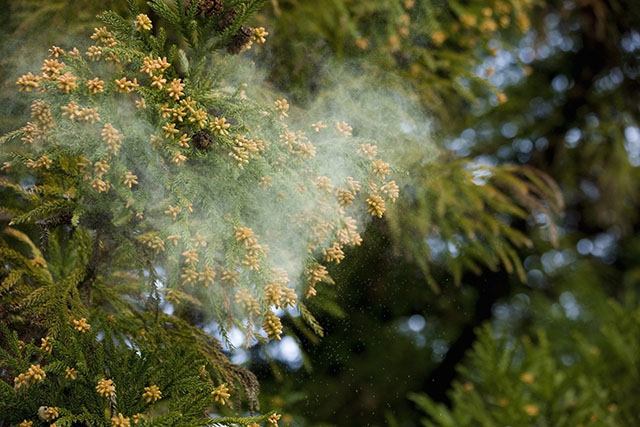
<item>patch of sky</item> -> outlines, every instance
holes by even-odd
[[[625,138],[624,145],[625,149],[627,152],[629,161],[632,166],[636,167],[640,166],[640,129],[636,126],[627,126],[624,131]]]
[[[569,148],[575,148],[578,144],[582,136],[582,132],[580,129],[576,128],[570,128],[565,135],[565,146]]]

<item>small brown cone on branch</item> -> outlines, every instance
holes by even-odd
[[[227,51],[231,54],[236,54],[240,53],[247,44],[251,42],[251,37],[253,33],[253,28],[248,26],[242,26],[238,31],[233,37],[227,47]]]
[[[216,25],[216,30],[223,31],[232,25],[235,20],[237,16],[237,11],[234,9],[227,9],[229,10],[224,10],[220,16],[218,21]]]
[[[198,6],[197,14],[201,16],[203,15],[209,17],[222,13],[223,9],[223,0],[201,0]],[[185,8],[190,8],[194,0],[187,0],[185,3]]]
[[[204,150],[209,148],[213,143],[213,138],[210,131],[206,129],[203,129],[196,132],[192,135],[192,141],[196,148]]]
[[[219,14],[223,11],[223,0],[201,0],[198,9],[198,13],[202,15],[203,14],[208,17]]]

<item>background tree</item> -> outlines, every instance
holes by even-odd
[[[416,415],[402,403],[404,384],[427,393],[438,401],[450,402],[446,390],[457,374],[455,368],[476,338],[475,328],[485,319],[506,327],[515,338],[527,332],[535,344],[537,328],[548,330],[551,349],[566,348],[567,330],[586,334],[590,343],[598,340],[598,330],[611,322],[598,314],[599,302],[611,296],[634,308],[637,267],[634,261],[635,246],[636,176],[637,78],[637,7],[629,3],[605,2],[582,3],[558,2],[538,6],[514,5],[509,26],[519,31],[480,31],[480,23],[488,17],[499,18],[497,3],[486,13],[481,5],[468,2],[464,7],[457,4],[436,6],[433,12],[454,17],[437,23],[412,18],[410,22],[443,43],[425,36],[399,38],[410,46],[407,64],[442,54],[450,61],[434,63],[448,70],[461,50],[458,41],[473,33],[482,35],[462,57],[476,65],[456,74],[442,74],[448,82],[463,83],[448,97],[444,113],[434,107],[432,92],[448,87],[445,82],[423,89],[425,108],[431,111],[436,138],[456,157],[471,156],[483,165],[526,164],[548,173],[559,183],[568,205],[558,233],[560,247],[539,253],[519,250],[525,258],[526,287],[508,279],[503,272],[481,274],[478,280],[469,275],[463,276],[460,290],[447,285],[448,274],[437,276],[443,292],[437,296],[405,286],[421,279],[415,263],[391,258],[397,253],[385,228],[370,228],[369,233],[381,233],[378,246],[359,265],[377,265],[376,269],[354,267],[358,285],[343,305],[361,307],[362,316],[332,321],[334,342],[309,353],[314,376],[324,375],[318,387],[311,386],[312,403],[306,414],[326,413],[325,420],[364,418],[371,423],[382,424],[384,416],[410,426]],[[323,13],[281,2],[273,14],[282,20],[318,17],[319,24],[286,29],[317,41],[313,49],[305,49],[304,62],[295,55],[282,55],[274,62],[299,64],[298,73],[318,63],[308,59],[329,54],[351,56],[358,53],[358,39],[370,37],[384,39],[390,34],[353,16],[373,16],[389,22],[394,12],[401,17],[408,5],[368,4],[366,12],[349,2],[334,2],[321,10],[339,10],[342,21],[329,20]],[[393,48],[382,46],[379,54],[366,58],[388,73],[401,73],[408,85],[416,88],[428,79],[412,78],[400,64],[377,59],[392,57]],[[306,81],[286,72],[296,66],[277,66],[274,78],[284,86]],[[538,220],[543,227],[551,226],[549,215],[538,215],[514,226],[522,231]],[[281,40],[283,53],[305,48],[275,34],[274,39]],[[431,250],[439,248],[445,260],[451,247],[438,239],[430,239]],[[332,393],[347,393],[352,405],[342,405],[329,399]],[[495,93],[470,85],[484,78],[495,88]],[[320,65],[311,74],[311,81],[321,81],[326,72]],[[430,218],[423,210],[403,210],[409,217]],[[603,377],[604,389],[615,389],[619,379]],[[489,405],[474,412],[475,421],[496,408]],[[358,392],[347,392],[342,383],[349,382]],[[527,232],[544,249],[545,240]],[[524,403],[512,406],[520,417]],[[541,418],[557,422],[540,408]],[[410,10],[429,9],[417,2]],[[428,267],[439,272],[437,258]],[[463,29],[462,18],[475,24]],[[621,422],[632,425],[634,418],[623,418]],[[415,360],[411,366],[399,354]],[[312,381],[299,381],[296,386],[310,385]],[[371,367],[359,376],[361,365]],[[429,188],[429,179],[425,179],[423,188]],[[310,90],[323,86],[312,83]]]

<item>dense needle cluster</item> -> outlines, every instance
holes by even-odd
[[[27,73],[16,81],[20,91],[38,93],[31,107],[31,120],[19,131],[23,142],[29,149],[23,164],[37,173],[69,163],[76,164],[69,172],[79,178],[71,197],[80,206],[90,200],[100,200],[104,209],[137,229],[131,244],[144,248],[167,273],[167,283],[161,295],[172,304],[179,304],[201,286],[218,297],[224,322],[246,318],[247,339],[252,339],[255,317],[262,317],[262,328],[267,337],[280,339],[282,324],[272,310],[296,306],[299,299],[315,296],[319,282],[332,282],[325,267],[310,259],[339,264],[345,257],[344,247],[361,244],[356,218],[365,210],[377,218],[385,213],[386,203],[396,201],[399,189],[395,182],[387,180],[392,167],[379,156],[380,149],[371,141],[358,138],[356,129],[344,121],[336,121],[331,133],[322,120],[312,124],[313,137],[296,127],[293,108],[285,98],[275,100],[271,106],[260,105],[242,92],[219,92],[223,103],[217,103],[199,89],[203,84],[186,78],[177,68],[175,58],[146,47],[154,25],[146,14],[139,14],[128,24],[137,31],[126,34],[108,27],[96,28],[91,38],[95,43],[83,54],[53,46],[38,75]],[[264,28],[242,27],[230,42],[232,51],[249,46],[251,42],[264,43],[268,34]],[[225,21],[222,2],[199,2],[199,16]],[[323,151],[338,145],[350,163],[335,171]],[[106,398],[114,393],[113,384],[103,378],[95,389]],[[91,327],[85,318],[71,320],[74,330],[86,334]],[[300,241],[296,254],[282,243],[294,237]],[[159,396],[150,388],[144,398],[155,401]],[[249,113],[248,102],[261,109],[261,113]],[[290,258],[299,259],[300,268],[291,268]],[[25,386],[38,375],[15,382]],[[76,371],[69,368],[67,378],[75,379]]]

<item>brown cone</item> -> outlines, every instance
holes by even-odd
[[[203,16],[210,17],[214,15],[222,13],[223,9],[223,0],[201,0],[198,6],[198,15]],[[185,4],[185,8],[189,8],[194,0],[186,0]]]
[[[202,150],[207,149],[213,144],[213,138],[209,130],[203,129],[196,132],[192,135],[192,141],[197,148]]]
[[[203,14],[208,17],[222,13],[223,9],[223,0],[201,0],[198,11],[201,15]]]
[[[234,9],[230,9],[222,12],[216,25],[216,29],[219,31],[223,31],[232,25],[237,15],[237,11]]]
[[[248,26],[242,26],[238,31],[233,37],[227,47],[227,51],[231,54],[236,54],[242,51],[243,47],[248,44],[251,40],[251,36],[253,32],[253,28]]]

